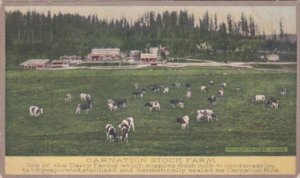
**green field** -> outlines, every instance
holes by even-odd
[[[180,69],[152,68],[137,70],[75,70],[53,71],[6,71],[6,155],[28,156],[65,155],[100,155],[104,156],[113,155],[133,156],[146,155],[151,156],[155,155],[166,156],[210,155],[214,156],[233,155],[295,155],[296,109],[296,72],[273,72],[253,69],[207,68],[184,68]],[[109,122],[115,126],[128,116],[134,116],[136,131],[129,133],[129,144],[107,143],[104,126]],[[218,121],[196,123],[196,109],[208,109],[207,97],[217,93],[219,86],[222,81],[227,82],[224,97],[218,100],[216,105],[212,108],[217,115]],[[178,89],[171,89],[168,94],[150,92],[149,84],[162,84],[169,85],[174,82],[187,83],[192,83],[192,100],[185,99],[186,90],[184,86]],[[259,153],[225,152],[225,147],[288,147],[288,152]],[[267,107],[263,104],[250,104],[248,97],[264,93],[268,98],[272,96],[280,99],[279,111]],[[92,94],[93,108],[89,114],[75,115],[76,106],[80,103],[79,96],[81,92]],[[113,112],[109,111],[106,105],[107,98],[128,98],[129,107]],[[31,105],[43,106],[45,115],[37,118],[30,118],[28,108]],[[159,100],[161,104],[161,112],[150,112],[142,106],[150,100]],[[137,82],[148,90],[143,99],[133,97],[134,85]],[[190,116],[190,127],[185,130],[181,130],[180,125],[176,122],[176,118],[187,114]],[[185,109],[171,109],[168,100],[178,98],[184,99],[185,103]],[[207,85],[210,80],[215,81],[215,86],[208,89],[207,93],[200,92],[200,85]],[[63,102],[64,94],[71,93],[73,97],[72,103],[68,104]],[[288,95],[280,97],[279,90],[282,86],[288,89]],[[241,86],[241,92],[235,90],[236,84]]]

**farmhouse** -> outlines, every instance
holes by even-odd
[[[20,64],[20,66],[24,68],[25,69],[38,69],[47,68],[50,60],[48,59],[28,59],[28,60]]]
[[[266,60],[272,62],[279,61],[279,55],[277,54],[271,53],[266,55]]]
[[[96,48],[92,49],[91,53],[87,55],[87,60],[94,61],[114,61],[119,59],[120,57],[120,48]]]
[[[142,53],[140,57],[142,62],[151,63],[156,63],[157,61],[157,55],[156,55],[152,53]]]

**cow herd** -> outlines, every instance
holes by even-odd
[[[119,133],[113,125],[109,123],[105,125],[105,130],[107,141],[111,142],[124,143],[128,143],[129,134],[130,130],[135,131],[134,124],[134,117],[127,117],[118,125]],[[205,120],[209,123],[218,120],[215,112],[211,108],[216,105],[217,97],[224,97],[225,91],[227,84],[226,82],[221,82],[219,88],[216,92],[216,95],[212,95],[207,98],[208,106],[211,109],[200,109],[196,110],[196,121],[197,123],[201,122]],[[91,94],[86,93],[81,93],[79,96],[81,102],[83,103],[78,104],[74,114],[80,115],[82,111],[88,114],[93,107]],[[279,100],[273,97],[271,97],[267,100],[265,95],[260,94],[253,97],[249,97],[252,103],[265,103],[269,107],[278,110],[279,106]],[[128,107],[128,98],[119,99],[115,99],[109,98],[106,103],[109,111],[111,112],[115,112],[123,108]],[[169,93],[169,90],[177,89],[181,87],[181,83],[177,82],[168,86],[166,85],[149,85],[149,90],[155,93],[160,92],[165,95]],[[161,111],[161,105],[159,100],[153,100],[145,103],[144,106],[146,108],[151,112],[156,111]],[[134,98],[144,98],[147,88],[140,88],[140,84],[136,83],[134,85],[135,91],[131,92]],[[189,115],[184,115],[184,116],[176,118],[176,122],[180,124],[180,128],[184,130],[189,127],[190,118]],[[181,109],[185,108],[184,100],[180,99],[172,99],[168,101],[171,109]],[[29,106],[30,117],[37,117],[43,114],[43,108],[35,106]],[[200,92],[207,92],[210,87],[211,89],[214,85],[214,81],[210,80],[207,86],[202,84],[200,87]],[[186,99],[188,100],[192,98],[191,83],[185,84],[186,92]],[[64,96],[64,103],[72,103],[72,97],[70,93],[69,93]],[[279,93],[284,97],[287,93],[287,88],[281,88]],[[236,91],[240,91],[241,88],[238,84],[235,88]]]

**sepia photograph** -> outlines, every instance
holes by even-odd
[[[5,155],[8,163],[25,158],[58,157],[60,161],[45,168],[43,164],[25,164],[22,174],[68,174],[67,170],[85,175],[91,173],[121,173],[135,175],[152,173],[181,175],[222,174],[235,175],[296,174],[296,153],[297,53],[296,6],[218,6],[184,5],[147,5],[67,6],[5,6]],[[113,166],[101,167],[101,171],[95,169],[96,162],[108,162],[128,164],[132,162],[120,160],[127,158],[138,164],[123,170]],[[232,166],[218,165],[216,159],[228,157],[232,160],[250,158],[243,166],[231,162]],[[68,157],[79,158],[85,157],[84,164],[74,163],[62,164]],[[282,173],[277,166],[283,163],[276,158],[290,160],[285,167],[290,170]],[[251,157],[263,160],[255,166],[250,166]],[[155,163],[167,165],[166,162],[172,162],[176,166],[158,167]],[[269,156],[276,166],[264,162]],[[9,166],[7,173],[18,168]],[[148,167],[148,156],[152,165]]]

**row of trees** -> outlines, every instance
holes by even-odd
[[[99,19],[96,14],[85,17],[78,14],[51,14],[51,12],[45,14],[32,11],[24,14],[19,11],[6,12],[6,44],[7,64],[15,66],[28,58],[48,58],[53,59],[63,55],[74,55],[85,56],[92,48],[99,47],[118,47],[124,51],[134,49],[142,50],[148,47],[162,45],[168,47],[172,55],[177,56],[190,56],[198,53],[197,44],[204,42],[210,44],[213,48],[225,51],[234,50],[244,45],[243,41],[247,41],[247,45],[256,45],[256,48],[264,48],[270,50],[276,47],[284,46],[289,49],[295,50],[295,44],[289,41],[283,29],[283,23],[280,21],[280,34],[281,42],[273,38],[268,39],[264,33],[258,26],[253,18],[242,13],[239,21],[234,21],[232,16],[228,13],[226,22],[219,22],[217,14],[212,15],[207,12],[204,13],[202,18],[197,19],[186,11],[174,12],[166,11],[162,13],[147,12],[135,21],[129,21],[125,18],[109,20],[105,19]],[[287,38],[283,39],[284,35]]]

